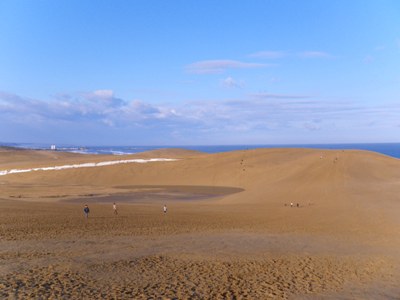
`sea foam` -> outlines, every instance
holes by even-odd
[[[99,167],[106,166],[114,165],[118,164],[137,163],[160,162],[175,161],[178,159],[158,158],[153,158],[149,159],[142,159],[120,160],[107,161],[95,163],[87,163],[67,165],[47,167],[42,167],[26,169],[18,169],[4,170],[0,171],[0,176],[11,174],[23,173],[35,171],[48,171],[61,170],[79,168]]]

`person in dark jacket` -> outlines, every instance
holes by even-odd
[[[90,210],[87,204],[86,203],[83,210],[84,212],[86,220],[87,219],[89,214]]]

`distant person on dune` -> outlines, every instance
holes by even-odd
[[[164,214],[168,213],[167,212],[167,207],[168,206],[164,205],[163,210]]]
[[[116,203],[114,201],[113,206],[113,211],[116,216],[118,214],[117,209]]]
[[[87,204],[86,203],[83,210],[84,212],[86,220],[87,219],[89,214],[90,210]]]

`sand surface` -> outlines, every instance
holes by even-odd
[[[71,154],[59,152],[0,149],[0,170],[17,169],[136,158],[176,158],[176,161],[116,165],[92,168],[33,172],[0,176],[0,298],[11,299],[224,299],[400,299],[400,169],[400,160],[373,153],[362,151],[338,151],[299,149],[262,149],[209,154],[173,149],[120,157]],[[83,206],[86,202],[90,208],[89,219],[84,219]],[[112,202],[118,202],[118,215],[113,215]],[[168,205],[168,212],[163,214],[163,204]]]

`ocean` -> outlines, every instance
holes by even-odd
[[[110,154],[117,155],[132,154],[165,148],[181,148],[191,150],[195,150],[208,153],[213,153],[262,148],[302,148],[325,149],[330,149],[347,150],[351,149],[356,150],[364,150],[376,152],[389,156],[400,159],[400,143],[360,143],[356,144],[314,144],[272,145],[214,145],[170,146],[89,146],[63,145],[56,145],[56,150],[61,151],[89,154]],[[32,149],[50,149],[52,145],[44,144],[34,144],[12,143],[0,143],[0,146],[8,146]]]

